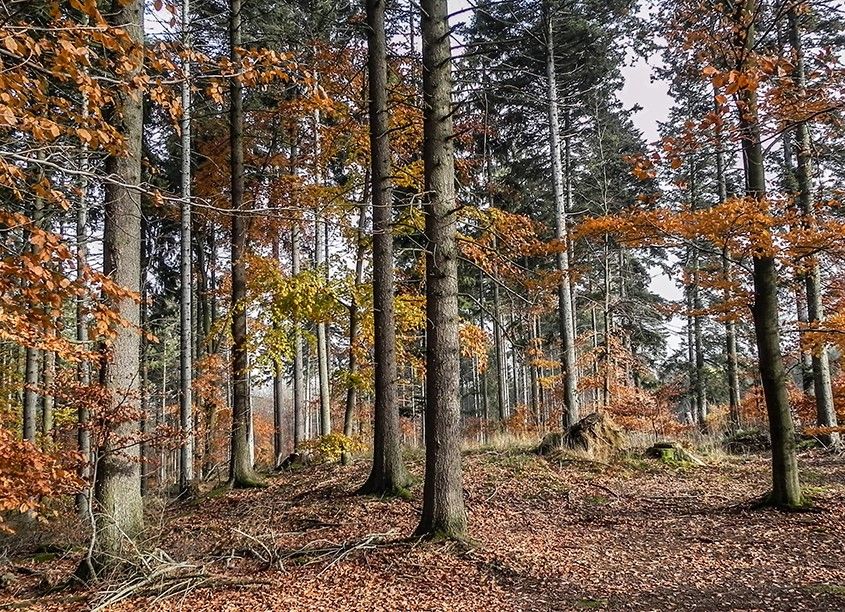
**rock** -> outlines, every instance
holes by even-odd
[[[18,580],[18,579],[14,574],[6,572],[8,573],[0,573],[0,591],[8,590],[12,588]]]

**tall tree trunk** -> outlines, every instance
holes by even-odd
[[[319,430],[321,436],[329,435],[331,431],[331,415],[329,371],[329,342],[326,323],[321,321],[316,324],[317,334],[317,355],[318,377],[319,407]],[[319,210],[315,210],[315,250],[314,263],[319,276],[328,276],[326,249],[327,245],[326,234],[327,225]],[[325,179],[321,164],[321,142],[320,133],[321,115],[319,109],[315,109],[313,115],[315,164],[314,171],[314,176],[323,183]],[[314,85],[316,90],[318,86],[318,78],[315,72]]]
[[[349,380],[345,404],[343,433],[347,438],[351,438],[353,434],[353,422],[358,399],[358,364],[356,347],[360,333],[360,312],[356,293],[363,284],[364,280],[364,269],[366,246],[364,242],[364,238],[366,227],[366,213],[369,201],[371,173],[368,168],[365,174],[364,192],[360,208],[356,236],[355,277],[355,290],[352,295],[349,312],[349,345],[348,360]],[[349,453],[344,452],[341,457],[342,464],[347,465],[351,460]]]
[[[181,249],[180,272],[181,293],[180,298],[180,430],[182,438],[180,448],[179,490],[184,493],[188,490],[193,480],[193,455],[194,441],[192,389],[193,367],[192,351],[193,347],[192,305],[193,293],[192,266],[191,173],[191,62],[189,56],[191,46],[189,26],[190,14],[190,0],[182,0],[181,23],[182,45],[183,49],[181,94],[182,114],[180,124],[181,138],[181,220],[180,245]]]
[[[116,93],[113,120],[124,139],[125,155],[110,157],[106,163],[106,173],[117,180],[105,182],[105,219],[103,253],[103,270],[117,284],[138,293],[141,287],[140,251],[141,247],[141,196],[140,192],[143,119],[143,97],[139,85],[129,85],[131,77],[141,73],[143,66],[144,0],[115,0],[112,5],[111,23],[126,30],[133,44],[128,60],[132,62],[132,74],[127,75],[127,89]],[[140,427],[135,414],[109,424],[103,446],[99,449],[95,483],[96,513],[96,563],[109,563],[135,553],[134,541],[143,527],[143,509],[140,491],[140,448],[136,442],[126,447],[126,440],[136,440]],[[140,310],[138,302],[130,297],[123,297],[116,301],[113,308],[128,325],[120,327],[110,346],[110,359],[104,361],[101,379],[110,395],[111,408],[120,412],[138,410],[137,395],[140,364],[140,336],[135,328],[140,324]]]
[[[784,163],[784,182],[786,191],[795,197],[796,205],[801,208],[800,188],[793,155],[793,132],[787,130],[782,133],[782,143]],[[809,321],[809,317],[806,291],[807,287],[807,273],[799,269],[795,275],[794,293],[798,324],[800,329],[807,329]],[[800,373],[802,390],[806,395],[811,396],[815,395],[812,352],[803,342],[799,342],[800,356]]]
[[[27,347],[25,350],[25,380],[23,410],[23,439],[35,443],[37,432],[37,419],[38,397],[37,390],[39,382],[40,362],[40,353],[42,352],[35,348]]]
[[[546,33],[547,108],[549,127],[549,144],[552,169],[555,206],[555,234],[558,241],[557,267],[560,277],[558,285],[559,317],[559,330],[561,341],[561,363],[563,379],[564,418],[563,423],[564,428],[574,425],[579,420],[579,413],[577,387],[577,366],[575,346],[575,328],[570,279],[567,225],[568,210],[564,190],[564,179],[561,161],[560,126],[558,109],[553,20],[548,3],[544,3],[544,14]]]
[[[284,444],[284,389],[283,364],[280,357],[276,356],[273,360],[273,378],[272,382],[273,390],[273,408],[274,428],[273,433],[274,467],[278,468],[283,460]],[[279,266],[280,254],[280,248],[278,236],[273,239],[272,254],[275,263]],[[274,320],[273,327],[278,331],[279,324]]]
[[[393,194],[391,176],[389,125],[387,106],[387,50],[384,18],[385,6],[384,0],[367,0],[369,99],[372,191],[373,203],[373,291],[375,342],[374,350],[375,370],[375,414],[372,471],[360,491],[375,494],[394,493],[405,489],[410,481],[401,456],[397,382],[394,296],[393,223]]]
[[[49,445],[52,438],[52,432],[54,424],[54,412],[55,400],[52,389],[55,381],[56,361],[56,353],[52,351],[45,351],[43,354],[43,377],[42,384],[43,388],[41,417],[42,447],[46,449]]]
[[[208,320],[204,335],[204,341],[207,345],[207,351],[211,354],[217,354],[219,350],[219,333],[214,339],[210,338],[210,331],[215,328],[218,319],[217,298],[216,294],[217,288],[217,246],[216,231],[214,226],[210,221],[207,226],[207,239],[209,244],[208,285],[206,291],[208,302]],[[214,468],[214,432],[217,420],[217,403],[212,399],[207,399],[204,408],[205,425],[204,431],[203,468],[203,478],[209,478]]]
[[[498,415],[500,422],[500,427],[504,427],[504,423],[509,415],[509,390],[507,382],[507,364],[504,343],[501,309],[501,302],[498,278],[493,278],[493,313],[494,343],[496,363]],[[494,235],[494,250],[497,249],[497,242]]]
[[[778,295],[778,274],[776,261],[773,255],[764,253],[753,256],[754,305],[752,310],[756,336],[760,374],[766,403],[772,446],[772,492],[769,501],[776,506],[797,507],[803,503],[795,451],[794,430],[786,384],[786,376],[780,346]],[[766,187],[763,148],[761,143],[756,90],[742,89],[739,96],[743,106],[739,114],[739,124],[746,179],[746,195],[766,208]],[[756,36],[754,18],[758,9],[757,0],[745,0],[744,6],[739,7],[737,24],[745,35],[743,42],[743,59],[737,67],[740,71],[746,68],[747,57],[753,50]],[[762,247],[773,248],[771,244]]]
[[[796,126],[798,197],[805,226],[812,228],[815,224],[815,206],[813,190],[811,139],[807,120],[799,122]],[[821,427],[837,427],[837,418],[833,398],[828,350],[828,345],[825,343],[812,352],[812,368],[817,414],[817,424]],[[808,324],[813,327],[818,327],[824,320],[824,308],[822,300],[822,286],[820,266],[818,256],[812,255],[809,259],[809,266],[805,277],[807,304]],[[793,5],[788,14],[790,41],[795,58],[795,71],[794,76],[800,97],[804,97],[806,93],[806,75],[798,9]],[[839,432],[832,432],[826,438],[828,443],[838,446],[840,442]]]
[[[702,430],[706,429],[706,404],[704,372],[705,359],[704,358],[701,311],[703,306],[701,295],[700,280],[700,255],[699,244],[696,240],[691,247],[692,284],[690,288],[691,298],[693,337],[694,396],[695,400],[696,421]],[[689,181],[691,205],[692,210],[699,210],[698,193],[698,177],[694,156],[690,156],[690,162]]]
[[[41,362],[45,356],[41,350],[33,347],[25,347],[25,370],[24,374],[25,380],[22,424],[23,434],[23,439],[35,443],[37,436],[39,393],[41,378]],[[43,202],[39,196],[34,198],[32,219],[35,226],[41,227],[44,213]],[[41,249],[31,244],[32,253],[36,253]]]
[[[603,249],[603,320],[602,349],[604,365],[603,382],[603,406],[606,407],[610,405],[612,398],[612,380],[613,372],[611,338],[613,324],[611,309],[611,280],[609,235],[605,233]]]
[[[730,318],[725,321],[725,343],[729,397],[729,420],[732,428],[738,428],[740,424],[740,396],[737,347],[736,322]],[[722,131],[720,122],[716,122],[716,148],[717,197],[720,205],[727,201],[727,187],[725,154]],[[730,254],[725,246],[722,253],[721,260],[722,271],[725,281],[729,286],[732,276]],[[714,92],[715,110],[718,114],[721,109],[720,102],[715,98],[718,92]],[[724,298],[726,302],[729,297],[729,289],[726,288]]]
[[[89,485],[91,477],[91,440],[89,426],[89,406],[84,402],[80,402],[77,411],[77,449],[82,458],[79,475],[85,485],[75,498],[77,511],[86,523],[91,522],[90,509],[90,494]],[[88,230],[88,179],[84,173],[88,171],[88,152],[83,144],[80,153],[80,170],[84,171],[80,176],[78,207],[76,213],[76,277],[78,281],[82,277],[87,266]],[[75,337],[79,346],[88,349],[88,327],[86,317],[86,303],[84,295],[77,295],[75,302]],[[80,385],[85,386],[90,385],[90,363],[86,360],[81,360],[77,366],[77,379]],[[87,103],[83,98],[83,116],[87,116]]]
[[[459,330],[455,191],[450,34],[446,0],[423,0],[421,6],[422,15],[424,120],[423,133],[423,152],[425,181],[426,285],[427,342],[426,347],[426,405],[425,410],[426,460],[422,518],[415,533],[430,537],[461,538],[465,535],[467,522],[462,485],[459,380]]]
[[[304,376],[304,370],[303,341],[301,325],[301,321],[294,321],[294,376],[293,380],[294,426],[294,451],[307,438],[305,412],[305,404],[306,382]],[[292,275],[296,277],[301,272],[300,249],[300,239],[301,225],[295,221],[291,234]]]
[[[231,204],[232,214],[231,229],[232,382],[233,386],[231,448],[229,484],[235,487],[249,487],[256,485],[256,476],[250,459],[249,428],[250,411],[249,402],[249,361],[247,341],[246,287],[246,264],[248,221],[244,214],[243,100],[242,83],[235,77],[230,77],[230,115],[229,120],[230,142]],[[230,20],[229,27],[231,60],[236,70],[241,60],[239,50],[242,45],[241,22],[241,0],[230,0]]]

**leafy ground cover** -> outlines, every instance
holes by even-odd
[[[465,490],[472,541],[465,543],[421,543],[408,539],[419,517],[421,487],[414,487],[408,499],[380,499],[353,495],[366,476],[367,464],[312,466],[270,477],[266,489],[206,492],[200,500],[170,504],[150,526],[148,564],[141,577],[115,579],[93,588],[57,589],[81,558],[80,550],[41,549],[41,553],[8,549],[0,603],[4,607],[56,610],[89,609],[112,601],[111,610],[566,610],[589,609],[644,610],[832,610],[845,608],[845,467],[838,458],[810,451],[801,455],[802,476],[815,505],[811,512],[786,513],[754,507],[755,500],[767,487],[768,461],[763,455],[719,460],[704,467],[669,465],[635,456],[610,465],[578,461],[551,462],[521,450],[478,450],[465,454]],[[421,477],[422,460],[413,457],[409,463],[416,476]]]

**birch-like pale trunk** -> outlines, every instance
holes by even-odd
[[[554,51],[554,35],[553,20],[548,5],[544,3],[544,15],[546,30],[547,109],[549,126],[549,146],[551,161],[555,209],[555,235],[558,242],[557,266],[560,277],[558,285],[559,319],[559,330],[561,341],[561,365],[562,369],[564,410],[563,427],[567,428],[575,424],[579,418],[579,412],[577,390],[577,363],[576,359],[574,315],[572,307],[572,295],[569,274],[569,254],[568,249],[566,195],[564,191],[564,179],[561,158],[560,128],[557,86]]]
[[[190,23],[190,0],[182,0],[181,19],[182,51],[183,51],[181,93],[182,115],[180,123],[181,137],[180,270],[181,293],[180,298],[180,405],[179,409],[181,441],[179,457],[179,490],[184,493],[188,490],[193,480],[193,459],[194,439],[192,385],[193,361],[192,357],[193,341],[192,308],[193,290],[192,267],[191,170],[191,61],[189,55],[191,50]]]

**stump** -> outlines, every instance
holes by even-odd
[[[646,456],[657,459],[666,463],[689,463],[697,465],[704,465],[703,461],[684,448],[678,442],[665,441],[657,442],[646,450]]]
[[[537,449],[537,453],[545,456],[561,450],[567,450],[582,453],[594,460],[605,461],[622,447],[624,439],[622,431],[606,414],[592,413],[583,418],[572,426],[565,432],[553,432],[546,435]]]

